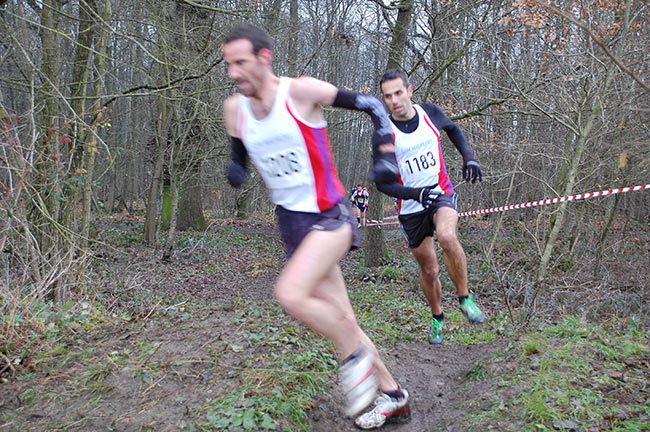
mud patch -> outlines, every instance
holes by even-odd
[[[408,422],[397,424],[388,424],[380,430],[412,432],[437,430],[456,431],[466,431],[463,421],[468,409],[465,405],[466,400],[479,400],[489,392],[490,385],[483,382],[481,378],[473,375],[473,371],[485,369],[487,379],[488,363],[507,344],[503,341],[497,341],[489,344],[432,346],[427,343],[417,343],[397,344],[395,348],[389,351],[379,349],[388,368],[396,379],[409,391],[410,397],[411,416]],[[317,401],[313,410],[309,414],[313,432],[358,431],[352,419],[344,418],[341,413],[342,399],[334,391]]]

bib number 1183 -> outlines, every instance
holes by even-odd
[[[408,174],[416,174],[420,172],[424,171],[435,166],[436,165],[436,161],[432,152],[430,151],[405,160],[403,164],[408,171]]]

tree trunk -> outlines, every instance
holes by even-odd
[[[59,126],[60,111],[59,107],[60,95],[61,57],[56,33],[60,28],[62,0],[45,0],[41,9],[42,60],[41,71],[43,78],[41,101],[43,108],[39,114],[39,124],[43,137],[40,150],[44,156],[44,164],[38,168],[43,173],[48,173],[48,182],[42,187],[39,197],[39,209],[33,213],[36,220],[32,220],[32,225],[45,227],[36,232],[37,240],[42,256],[43,261],[36,265],[46,265],[50,262],[55,262],[62,256],[61,252],[65,249],[65,239],[59,229],[61,203],[64,199],[62,194],[61,179],[60,153],[59,144],[61,137]],[[60,304],[64,301],[67,294],[63,285],[55,281],[44,293],[52,297],[54,301]]]
[[[130,195],[131,187],[131,182],[132,180],[130,175],[130,171],[131,157],[127,157],[124,168],[125,172],[124,179],[122,187],[121,198],[124,205],[127,211],[131,212],[132,208]]]
[[[164,167],[163,170],[162,200],[161,209],[161,228],[165,230],[169,229],[169,225],[173,219],[177,218],[173,214],[173,210],[175,206],[173,202],[173,196],[171,184],[169,180],[169,174],[165,172]]]
[[[159,200],[162,191],[165,160],[168,144],[170,117],[170,112],[167,98],[161,98],[161,103],[160,114],[158,118],[156,136],[151,140],[154,153],[154,164],[153,169],[146,207],[146,214],[144,228],[144,239],[145,243],[152,247],[156,246],[157,242],[158,219],[160,212]]]
[[[108,29],[102,25],[102,30],[96,47],[97,55],[95,64],[96,68],[96,73],[94,81],[93,112],[95,117],[91,125],[91,129],[88,135],[90,139],[87,145],[84,153],[86,156],[85,168],[86,172],[84,184],[83,197],[83,208],[81,232],[81,249],[86,250],[88,243],[91,214],[91,206],[93,195],[93,177],[95,166],[95,157],[98,151],[96,138],[103,113],[99,109],[99,103],[104,89],[103,85],[105,72],[105,57],[107,50]],[[94,8],[98,16],[101,16],[104,22],[110,22],[111,8],[111,0],[104,0],[104,4],[101,8],[93,1],[88,1],[86,6]]]
[[[201,167],[200,163],[194,165],[189,175],[186,179],[183,186],[183,190],[177,224],[178,231],[184,231],[189,229],[193,229],[201,231],[206,229],[207,225],[203,211],[202,199]]]
[[[84,153],[84,148],[87,144],[86,140],[93,140],[89,133],[87,126],[88,118],[88,105],[92,104],[89,86],[91,79],[93,59],[92,48],[96,41],[97,26],[90,11],[96,10],[95,2],[91,0],[79,8],[79,21],[78,34],[70,88],[71,95],[70,106],[74,112],[75,120],[73,124],[71,145],[63,147],[62,151],[66,154],[72,154],[70,172],[80,173],[72,184],[73,188],[72,197],[65,203],[63,213],[64,225],[69,226],[76,223],[80,219],[78,202],[84,186],[81,179],[88,174],[83,169],[88,155]]]
[[[139,184],[138,180],[137,159],[136,155],[138,150],[133,149],[133,156],[129,159],[128,170],[129,170],[128,175],[130,179],[129,186],[130,186],[129,197],[129,209],[132,213],[138,205],[139,197]]]
[[[259,185],[261,181],[261,177],[257,176],[249,181],[249,185],[243,189],[237,195],[235,203],[235,217],[238,219],[246,219],[248,216],[254,188]]]
[[[157,242],[156,233],[157,232],[159,208],[159,199],[162,188],[163,173],[166,149],[166,140],[159,133],[158,137],[152,140],[155,145],[155,159],[147,201],[144,231],[144,242],[150,246],[155,246]]]
[[[392,31],[392,37],[389,49],[388,61],[386,68],[391,69],[401,68],[409,30],[411,22],[414,2],[414,0],[401,0],[398,9],[398,16]]]
[[[387,69],[400,68],[406,44],[407,36],[411,21],[413,5],[413,0],[404,0],[400,2],[398,16],[394,27],[388,56]],[[384,233],[380,226],[374,226],[366,228],[365,250],[365,265],[368,267],[375,267],[379,265],[386,254],[386,247]],[[368,219],[379,220],[383,220],[384,216],[383,201],[383,197],[372,182],[369,186],[369,195],[375,199],[370,200],[367,215]]]
[[[105,205],[105,208],[108,214],[112,214],[115,208],[115,197],[117,177],[117,171],[115,165],[115,159],[111,157],[109,176],[109,187]],[[115,148],[115,146],[112,147]]]
[[[288,76],[293,77],[297,75],[298,71],[298,52],[297,45],[299,26],[298,4],[298,0],[290,0],[290,32],[288,48]]]
[[[170,209],[170,216],[168,234],[163,252],[162,259],[166,261],[170,260],[173,253],[176,230],[176,222],[178,210],[178,188],[175,180],[172,175],[169,187],[169,195],[171,208]]]

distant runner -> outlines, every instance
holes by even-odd
[[[353,204],[353,209],[359,226],[366,226],[366,212],[368,207],[369,195],[366,187],[363,187],[359,185],[356,188],[350,199]]]

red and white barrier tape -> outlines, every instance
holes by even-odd
[[[463,212],[459,213],[459,217],[487,214],[509,210],[533,207],[544,205],[587,199],[597,197],[642,190],[646,189],[650,189],[650,184],[606,190],[601,191],[555,198],[529,202],[506,206]],[[394,224],[398,224],[398,221],[387,222],[369,219],[366,226],[377,226]],[[385,219],[392,219],[398,216],[390,216]]]
[[[377,226],[381,227],[383,225],[392,225],[399,224],[398,220],[386,222],[379,220],[375,220],[369,219],[365,222],[367,222],[365,226],[367,227],[372,226]]]
[[[544,205],[585,199],[622,193],[633,191],[637,191],[646,189],[650,189],[650,184],[614,189],[600,191],[583,194],[579,194],[549,199],[499,207],[465,212],[460,213],[458,217],[485,214],[523,208],[534,207]]]

